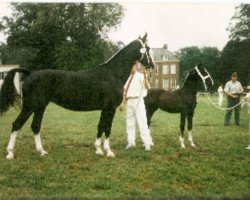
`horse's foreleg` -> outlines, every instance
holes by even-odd
[[[184,112],[181,112],[180,119],[180,132],[179,139],[181,146],[181,148],[185,148],[184,140],[184,136],[185,122],[186,116]]]
[[[146,104],[145,106],[146,108],[147,121],[148,127],[150,127],[151,121],[151,119],[154,113],[157,109],[157,107],[155,106],[150,106]]]
[[[14,158],[14,154],[13,152],[15,144],[15,142],[18,132],[30,116],[32,113],[32,111],[27,110],[23,109],[17,118],[13,123],[12,127],[12,131],[9,142],[7,148],[8,156],[7,154],[6,159],[10,160]]]
[[[189,113],[191,114],[188,114],[187,121],[188,119],[188,140],[193,148],[194,147],[196,146],[193,141],[192,135],[192,131],[193,119],[193,113]]]

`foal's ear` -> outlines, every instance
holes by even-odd
[[[144,44],[146,42],[147,34],[147,33],[143,36],[142,40]]]

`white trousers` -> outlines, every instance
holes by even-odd
[[[220,106],[222,106],[223,100],[223,93],[219,93],[219,97],[218,104]]]
[[[139,129],[141,138],[144,145],[145,146],[153,145],[152,139],[150,133],[147,123],[146,111],[145,108],[144,99],[141,99],[137,98],[135,99],[129,99],[127,100],[126,119],[126,126],[127,138],[128,144],[133,145],[135,145],[135,141],[136,127],[135,122],[137,122]]]

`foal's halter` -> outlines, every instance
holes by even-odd
[[[199,70],[197,66],[196,65],[195,69],[202,80],[205,90],[206,92],[207,90],[206,79],[210,78],[210,79],[212,83],[213,86],[214,82],[212,78],[208,72],[204,67],[204,69],[207,74],[206,76],[203,76]]]

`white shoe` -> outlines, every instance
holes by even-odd
[[[124,148],[126,149],[130,149],[136,146],[134,145],[136,144],[129,144]]]
[[[145,151],[151,151],[151,146],[150,145],[146,145],[145,147]]]

